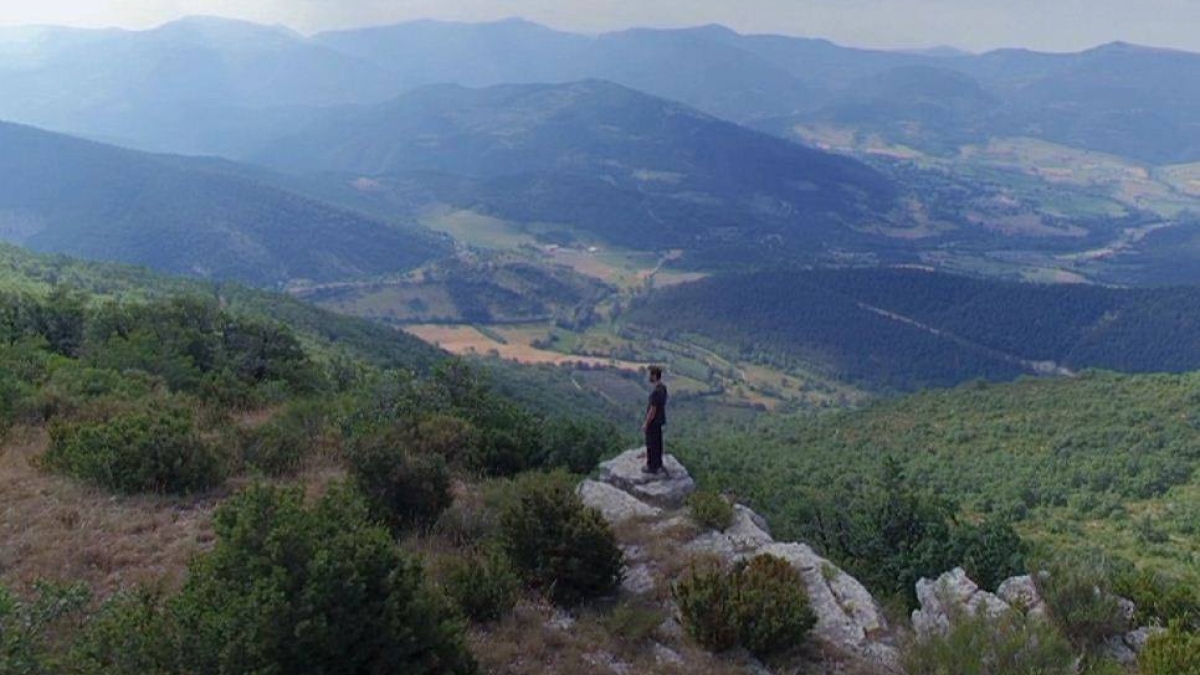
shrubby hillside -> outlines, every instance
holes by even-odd
[[[989,385],[981,383],[875,403],[860,411],[766,419],[747,432],[700,436],[679,430],[688,437],[679,453],[712,485],[730,489],[761,510],[781,533],[815,543],[875,589],[886,589],[904,574],[927,574],[929,549],[920,543],[933,531],[931,545],[945,537],[944,531],[929,530],[929,519],[949,518],[963,525],[1012,523],[1040,547],[1040,555],[1071,549],[1100,548],[1115,556],[1189,579],[1197,575],[1192,521],[1198,507],[1194,487],[1200,456],[1200,418],[1197,414],[1198,375],[1127,375],[1089,373],[1080,377]],[[1019,549],[1011,540],[976,559],[981,565]],[[893,560],[893,567],[879,564],[880,558]]]

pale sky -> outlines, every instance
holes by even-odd
[[[322,30],[427,18],[474,21],[521,17],[558,28],[586,32],[599,32],[637,26],[679,26],[720,23],[745,33],[774,33],[827,38],[846,45],[903,48],[948,45],[977,51],[1004,46],[1018,46],[1050,51],[1073,51],[1116,40],[1200,51],[1200,0],[0,0],[0,26],[34,24],[147,28],[184,15],[214,15],[287,25],[306,34]]]

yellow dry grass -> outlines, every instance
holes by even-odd
[[[570,355],[536,348],[526,343],[510,342],[504,345],[470,326],[431,324],[406,326],[404,330],[428,343],[454,354],[462,356],[477,355],[491,355],[525,364],[551,364],[555,365],[576,364],[611,367],[634,371],[644,368],[646,364],[606,358]]]
[[[116,590],[141,585],[177,586],[183,579],[189,558],[209,547],[213,540],[211,517],[218,497],[170,498],[147,496],[127,497],[113,496],[37,469],[33,461],[44,452],[47,439],[44,429],[17,429],[0,452],[0,582],[21,592],[39,580],[66,582],[83,581],[101,598]]]

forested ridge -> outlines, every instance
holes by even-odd
[[[1096,368],[1130,372],[1181,372],[1200,368],[1200,289],[1190,287],[1123,289],[1089,286],[1000,282],[911,269],[853,269],[819,270],[779,269],[718,276],[654,293],[633,307],[625,319],[664,335],[697,333],[765,361],[795,359],[824,368],[832,375],[879,389],[910,390],[933,386],[951,386],[973,379],[1007,380],[1037,372],[1042,361],[1072,370]]]

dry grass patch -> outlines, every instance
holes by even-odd
[[[40,470],[33,461],[44,452],[48,441],[44,429],[16,429],[0,451],[0,582],[22,592],[39,579],[67,582],[83,581],[101,597],[128,586],[162,584],[173,589],[182,582],[189,559],[211,546],[214,537],[210,520],[220,495],[192,497],[116,496]]]

